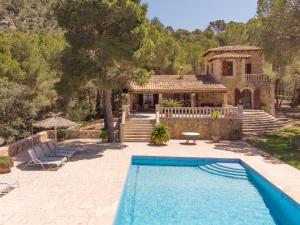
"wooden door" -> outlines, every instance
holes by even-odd
[[[260,93],[260,88],[256,88],[254,92],[254,109],[259,109],[261,108]]]
[[[154,106],[158,104],[159,104],[159,94],[153,94],[154,104]]]
[[[238,105],[240,103],[241,95],[240,90],[239,89],[235,89],[235,105]]]
[[[246,65],[246,69],[245,74],[252,74],[252,67],[251,63],[247,63]]]
[[[138,104],[141,106],[143,106],[143,94],[138,94]]]

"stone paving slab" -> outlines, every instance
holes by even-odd
[[[146,143],[125,143],[126,147],[122,149],[117,145],[102,144],[96,140],[72,140],[67,143],[85,148],[71,161],[57,171],[44,171],[33,168],[22,170],[22,163],[27,157],[26,153],[21,153],[16,157],[17,167],[13,169],[12,175],[17,177],[20,183],[20,187],[13,190],[6,195],[0,198],[0,225],[69,225],[112,225],[126,178],[132,155],[163,156],[192,157],[235,158],[240,158],[290,196],[300,203],[300,171],[273,158],[253,147],[243,142],[223,142],[215,145],[209,141],[200,141],[195,145],[186,145],[184,140],[170,141],[167,146],[153,146]]]

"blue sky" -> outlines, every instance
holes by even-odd
[[[250,19],[255,16],[256,12],[257,0],[142,0],[142,2],[148,4],[148,16],[150,19],[157,16],[162,23],[167,26],[171,26],[176,29],[181,28],[193,31],[195,28],[199,28],[202,30],[206,28],[210,21],[213,21],[219,19],[223,19],[227,22],[232,21],[242,22],[246,22]]]

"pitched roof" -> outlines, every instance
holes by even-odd
[[[263,50],[259,47],[255,46],[246,46],[240,45],[237,45],[233,46],[224,46],[210,49],[206,51],[203,55],[203,57],[210,53],[211,52],[218,52],[235,51],[258,51]]]
[[[216,55],[209,59],[209,61],[212,61],[216,59],[231,58],[249,58],[252,56],[250,55],[245,54],[231,53],[226,53],[222,54]]]
[[[208,75],[184,75],[182,80],[179,75],[153,75],[148,83],[143,86],[140,86],[134,83],[130,83],[129,92],[143,93],[148,92],[159,92],[161,93],[180,92],[227,92],[227,88],[223,85],[215,80],[212,76]]]

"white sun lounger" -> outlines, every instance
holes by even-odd
[[[47,157],[67,157],[68,161],[70,161],[70,159],[74,154],[74,152],[68,152],[58,151],[56,152],[51,150],[46,142],[44,142],[40,144],[40,146],[42,150]]]
[[[19,187],[19,185],[18,180],[10,175],[9,175],[3,174],[5,175],[0,175],[0,195],[6,194],[8,192],[12,189],[18,187]]]
[[[54,140],[50,140],[48,141],[47,142],[47,143],[49,147],[52,152],[55,151],[53,152],[57,151],[55,152],[70,153],[75,154],[80,150],[77,148],[67,147],[59,146],[57,142]]]
[[[66,160],[66,158],[59,160],[55,158],[45,157],[47,158],[39,158],[35,151],[33,149],[29,149],[28,152],[30,156],[30,161],[24,166],[24,170],[27,166],[37,165],[41,166],[45,171],[46,167],[52,168],[55,167],[59,167],[65,164]]]

